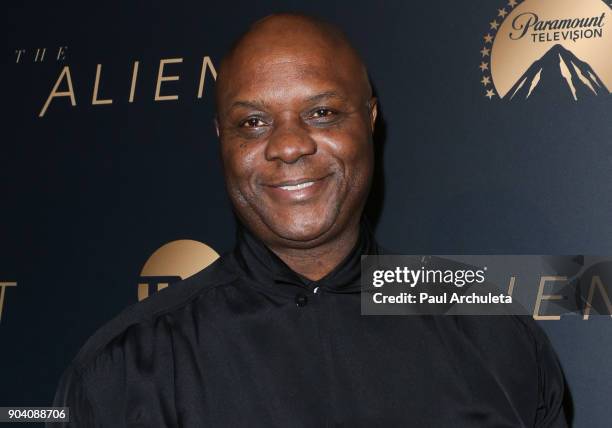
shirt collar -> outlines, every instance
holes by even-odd
[[[275,291],[282,293],[287,292],[294,293],[296,288],[303,289],[312,289],[319,287],[329,292],[342,293],[360,292],[361,256],[368,254],[380,254],[380,248],[377,243],[368,220],[363,215],[360,222],[360,229],[357,241],[347,256],[334,269],[321,279],[316,281],[310,280],[294,271],[259,239],[242,224],[238,223],[236,244],[233,253],[239,268],[245,276],[261,285],[273,287]]]

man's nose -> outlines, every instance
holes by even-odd
[[[305,127],[300,124],[294,123],[284,123],[276,126],[269,138],[265,152],[266,160],[270,161],[278,159],[286,163],[293,163],[303,156],[315,154],[317,150],[317,145],[310,135]]]

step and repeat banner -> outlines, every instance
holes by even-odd
[[[461,2],[334,2],[318,1],[202,2],[23,3],[2,5],[2,130],[0,157],[0,405],[49,406],[60,375],[87,338],[121,310],[202,269],[233,246],[235,225],[222,180],[218,143],[214,129],[214,86],[221,59],[235,38],[254,21],[273,12],[294,11],[318,15],[342,27],[364,58],[380,103],[380,120],[376,134],[377,174],[369,209],[380,243],[400,254],[612,255],[612,8],[608,0],[476,0]],[[536,318],[547,332],[561,360],[572,399],[568,408],[575,426],[607,426],[612,424],[612,366],[612,318],[602,309],[588,318],[573,310]],[[612,289],[602,280],[590,297],[606,302]]]

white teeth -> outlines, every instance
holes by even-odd
[[[282,189],[291,191],[303,189],[309,187],[315,183],[313,181],[309,181],[307,182],[301,183],[296,185],[280,186]]]

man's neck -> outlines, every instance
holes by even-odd
[[[324,277],[343,261],[353,248],[359,238],[360,226],[359,221],[355,221],[334,239],[322,245],[308,249],[282,248],[271,248],[271,250],[295,272],[311,280],[315,281]]]

